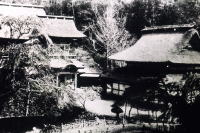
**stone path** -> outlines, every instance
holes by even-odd
[[[112,113],[111,110],[112,107],[110,106],[115,102],[111,100],[106,100],[96,99],[98,100],[89,101],[91,100],[86,101],[86,102],[85,106],[87,111],[91,112],[98,115],[114,116],[117,114]],[[137,114],[137,109],[133,108],[131,112],[131,115],[133,115]],[[148,113],[147,111],[141,111],[140,109],[139,113],[145,115],[149,114]],[[128,105],[127,108],[126,115],[128,115],[128,110],[129,112],[130,108]],[[125,113],[125,106],[122,106],[121,108]],[[123,114],[124,113],[120,114],[123,115]]]

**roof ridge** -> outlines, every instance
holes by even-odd
[[[74,19],[74,17],[72,16],[66,16],[52,15],[36,15],[40,18],[48,18],[61,19]]]
[[[188,29],[193,28],[197,25],[195,24],[182,24],[178,25],[164,25],[158,26],[146,27],[140,31],[144,32],[148,31],[152,31],[165,30],[163,31],[167,30],[171,30],[176,31],[178,29]]]
[[[18,7],[22,7],[35,8],[44,8],[44,6],[40,5],[24,4],[16,4],[4,2],[0,2],[0,5],[9,6]]]

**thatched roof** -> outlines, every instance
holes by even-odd
[[[75,21],[74,23],[73,17],[57,16],[46,15],[44,16],[38,16],[44,23],[46,26],[46,30],[47,34],[51,37],[58,38],[80,38],[87,37],[84,34],[77,30],[76,26],[75,25]]]
[[[33,16],[40,15],[46,15],[45,10],[44,12],[44,7],[42,6],[30,5],[16,4],[12,4],[8,3],[0,2],[0,16],[13,16],[28,15],[28,16],[35,15]]]
[[[167,62],[185,64],[200,64],[200,41],[199,34],[197,30],[188,25],[189,26],[174,26],[162,27],[145,29],[144,28],[142,37],[135,44],[129,48],[124,50],[124,51],[117,53],[109,57],[109,59],[130,62]]]

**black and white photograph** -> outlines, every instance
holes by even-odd
[[[0,133],[196,133],[200,132],[200,0],[0,0]]]

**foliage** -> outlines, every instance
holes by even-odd
[[[72,3],[71,5],[74,10],[74,13],[70,15],[74,15],[75,22],[78,29],[83,31],[89,38],[81,43],[85,49],[89,51],[91,53],[97,63],[98,62],[103,68],[106,64],[106,57],[123,49],[129,46],[135,41],[135,38],[131,35],[129,33],[125,28],[126,22],[126,17],[127,19],[126,13],[120,11],[125,7],[119,3],[121,2],[111,2],[103,1],[103,0],[98,2],[94,0],[90,1],[84,1],[80,0],[82,1],[77,1]],[[68,0],[67,2],[69,6],[70,5]],[[72,11],[68,11],[66,12],[70,12]]]
[[[45,8],[45,12],[49,15],[61,15],[62,13],[62,8],[61,4],[55,3],[49,6],[46,6]]]
[[[159,0],[149,0],[143,1],[139,0],[135,0],[127,4],[119,1],[111,2],[103,0],[99,1],[93,1],[95,0],[87,1],[82,0],[73,2],[69,0],[61,4],[59,8],[64,7],[57,12],[65,15],[74,15],[75,20],[77,28],[83,31],[89,38],[81,43],[85,49],[89,51],[97,61],[103,62],[102,64],[106,64],[106,57],[112,54],[132,45],[135,41],[141,34],[140,30],[147,26],[167,25],[178,24],[192,23],[194,22],[199,23],[199,11],[200,7],[198,3],[188,2],[189,1],[172,4],[164,4]],[[56,12],[51,14],[57,14]],[[113,6],[110,5],[112,2]]]
[[[3,115],[7,115],[6,111],[13,115],[17,116],[20,115],[44,115],[50,113],[54,113],[52,112],[58,113],[60,108],[61,109],[63,105],[59,101],[60,93],[70,87],[66,86],[62,88],[56,86],[56,78],[54,73],[49,67],[50,57],[48,56],[53,53],[62,50],[56,46],[52,44],[47,44],[47,47],[43,47],[44,44],[41,44],[39,40],[36,38],[23,44],[16,44],[10,45],[1,49],[1,54],[5,55],[9,55],[7,61],[2,64],[2,68],[7,70],[11,70],[7,77],[2,77],[7,80],[11,80],[11,86],[10,90],[12,93],[7,96],[9,98],[8,102],[4,103],[4,108],[2,112]],[[69,90],[64,92],[71,96],[67,98],[72,99],[73,98]],[[73,104],[73,99],[64,104],[66,105],[69,104]],[[17,70],[20,70],[24,73],[17,73]],[[7,78],[10,74],[10,78]],[[48,38],[45,39],[48,40]]]
[[[131,107],[129,111],[129,116],[130,118],[132,108],[134,108],[142,110],[149,111],[157,113],[157,111],[164,111],[166,107],[165,106],[161,100],[159,99],[158,98],[161,92],[159,90],[158,85],[157,87],[158,82],[157,80],[153,81],[142,82],[141,80],[141,83],[135,83],[134,85],[130,85],[132,86],[128,88],[127,87],[123,95],[123,96],[124,101],[122,102],[130,106]]]
[[[73,4],[74,8],[74,15],[77,28],[82,31],[86,32],[90,29],[90,25],[91,25],[96,22],[96,20],[94,12],[92,9],[92,7],[91,2],[85,1],[78,1]],[[86,34],[88,34],[87,32]]]
[[[130,88],[127,88],[124,94],[125,99],[129,105],[133,107],[140,108],[142,109],[155,111],[158,110],[162,111],[164,116],[163,117],[167,118],[166,121],[175,122],[173,118],[177,118],[182,119],[181,117],[184,113],[183,109],[184,107],[186,111],[191,107],[198,101],[200,93],[199,86],[199,74],[195,74],[189,73],[191,74],[181,75],[168,75],[164,78],[161,78],[159,82],[159,86],[157,85],[158,81],[155,82],[150,84],[144,83],[146,84],[140,84],[136,85],[136,84]],[[172,119],[170,118],[173,117]]]
[[[126,27],[131,33],[135,33],[135,34],[139,35],[140,31],[146,26],[152,26],[157,24],[157,22],[160,12],[161,6],[160,8],[159,0],[152,0],[144,1],[136,0],[131,3],[132,4],[127,5],[126,4],[124,9],[127,14],[127,20]]]
[[[199,128],[198,127],[196,123],[196,121],[198,121],[200,117],[197,106],[199,106],[200,105],[199,101],[200,91],[199,86],[200,80],[199,74],[187,73],[189,74],[181,75],[168,75],[164,78],[161,80],[160,87],[160,95],[157,96],[158,99],[163,102],[166,106],[166,107],[162,115],[161,114],[161,119],[162,119],[169,122],[178,122],[182,124],[183,124],[184,129],[185,128],[189,131],[196,131],[194,130]]]
[[[177,9],[178,7],[179,13],[179,15],[177,19],[179,19],[179,23],[199,23],[199,19],[200,3],[193,2],[190,0],[187,1],[183,3],[178,4]]]
[[[134,37],[130,35],[128,31],[125,29],[126,19],[126,14],[121,13],[120,11],[123,7],[124,6],[119,3],[121,2],[109,2],[105,1],[101,0],[103,1],[89,1],[85,2],[83,1],[79,1],[74,4],[75,14],[75,20],[79,29],[83,30],[84,32],[88,37],[88,38],[87,42],[83,43],[84,48],[90,52],[97,63],[99,63],[102,68],[106,68],[106,58],[112,54],[122,50],[125,48],[130,46],[135,39]]]
[[[120,51],[129,46],[129,41],[128,41],[131,36],[125,28],[126,20],[126,16],[123,14],[119,15],[119,10],[122,8],[120,4],[115,2],[111,3],[101,3],[95,4],[95,2],[92,6],[92,8],[95,14],[97,22],[91,27],[92,32],[94,37],[91,37],[91,39],[94,39],[94,44],[92,44],[94,47],[95,50],[97,48],[94,46],[100,44],[100,47],[104,48],[106,51],[106,57],[107,57],[115,53]]]
[[[73,15],[73,11],[72,7],[73,9],[72,4],[72,0],[66,0],[61,2],[63,3],[61,4],[62,6],[62,15],[68,16],[72,16]]]
[[[184,23],[182,20],[178,19],[178,18],[182,17],[180,16],[181,12],[178,8],[177,5],[164,5],[163,9],[162,9],[160,14],[159,19],[158,25],[170,25],[182,23],[180,22],[181,20],[183,24]]]
[[[45,8],[45,12],[49,15],[62,15],[69,16],[73,16],[72,1],[73,0],[66,0],[64,1],[60,2],[62,3],[54,3],[49,6],[46,6]]]
[[[140,36],[140,31],[145,27],[161,25],[166,25],[183,24],[194,23],[194,22],[198,24],[199,22],[199,17],[200,3],[193,2],[188,0],[188,1],[172,4],[163,4],[162,5],[161,0],[149,0],[145,1],[135,0],[130,4],[124,6],[126,7],[122,10],[128,14],[127,17],[127,21],[126,26],[127,30],[131,32]]]
[[[62,110],[68,109],[68,111],[73,109],[77,102],[86,102],[87,99],[92,100],[98,96],[98,92],[93,87],[86,88],[82,90],[84,91],[79,91],[79,89],[74,89],[69,85],[65,85],[61,84],[61,86],[57,88],[56,81],[56,74],[49,67],[50,57],[53,53],[64,52],[59,47],[48,43],[45,48],[43,43],[42,45],[38,38],[42,38],[40,37],[40,33],[38,33],[39,37],[33,39],[23,44],[17,44],[10,45],[1,49],[1,54],[10,55],[8,61],[3,63],[2,66],[6,69],[11,69],[10,74],[10,78],[4,77],[8,80],[11,80],[11,90],[13,93],[8,95],[9,100],[8,98],[7,102],[3,103],[3,109],[1,113],[2,115],[7,116],[41,115],[55,114],[62,113]],[[23,70],[24,77],[21,76],[22,74],[17,73],[13,70],[19,70],[17,69]],[[22,77],[20,81],[18,81],[18,76]],[[43,37],[47,36],[42,34]],[[47,40],[50,38],[44,38]]]
[[[162,115],[159,116],[159,120],[160,120],[164,123],[174,123],[183,124],[184,129],[187,129],[187,131],[195,131],[195,129],[198,129],[198,125],[196,123],[199,119],[200,118],[198,106],[200,105],[200,85],[200,79],[199,74],[188,73],[188,74],[177,75],[170,74],[163,78],[160,78],[160,80],[150,84],[145,83],[144,85],[143,83],[136,85],[136,84],[131,86],[131,88],[127,88],[124,94],[125,101],[131,108],[134,107],[138,109],[152,111],[152,112],[157,111],[161,111]],[[159,82],[159,87],[158,85]]]

